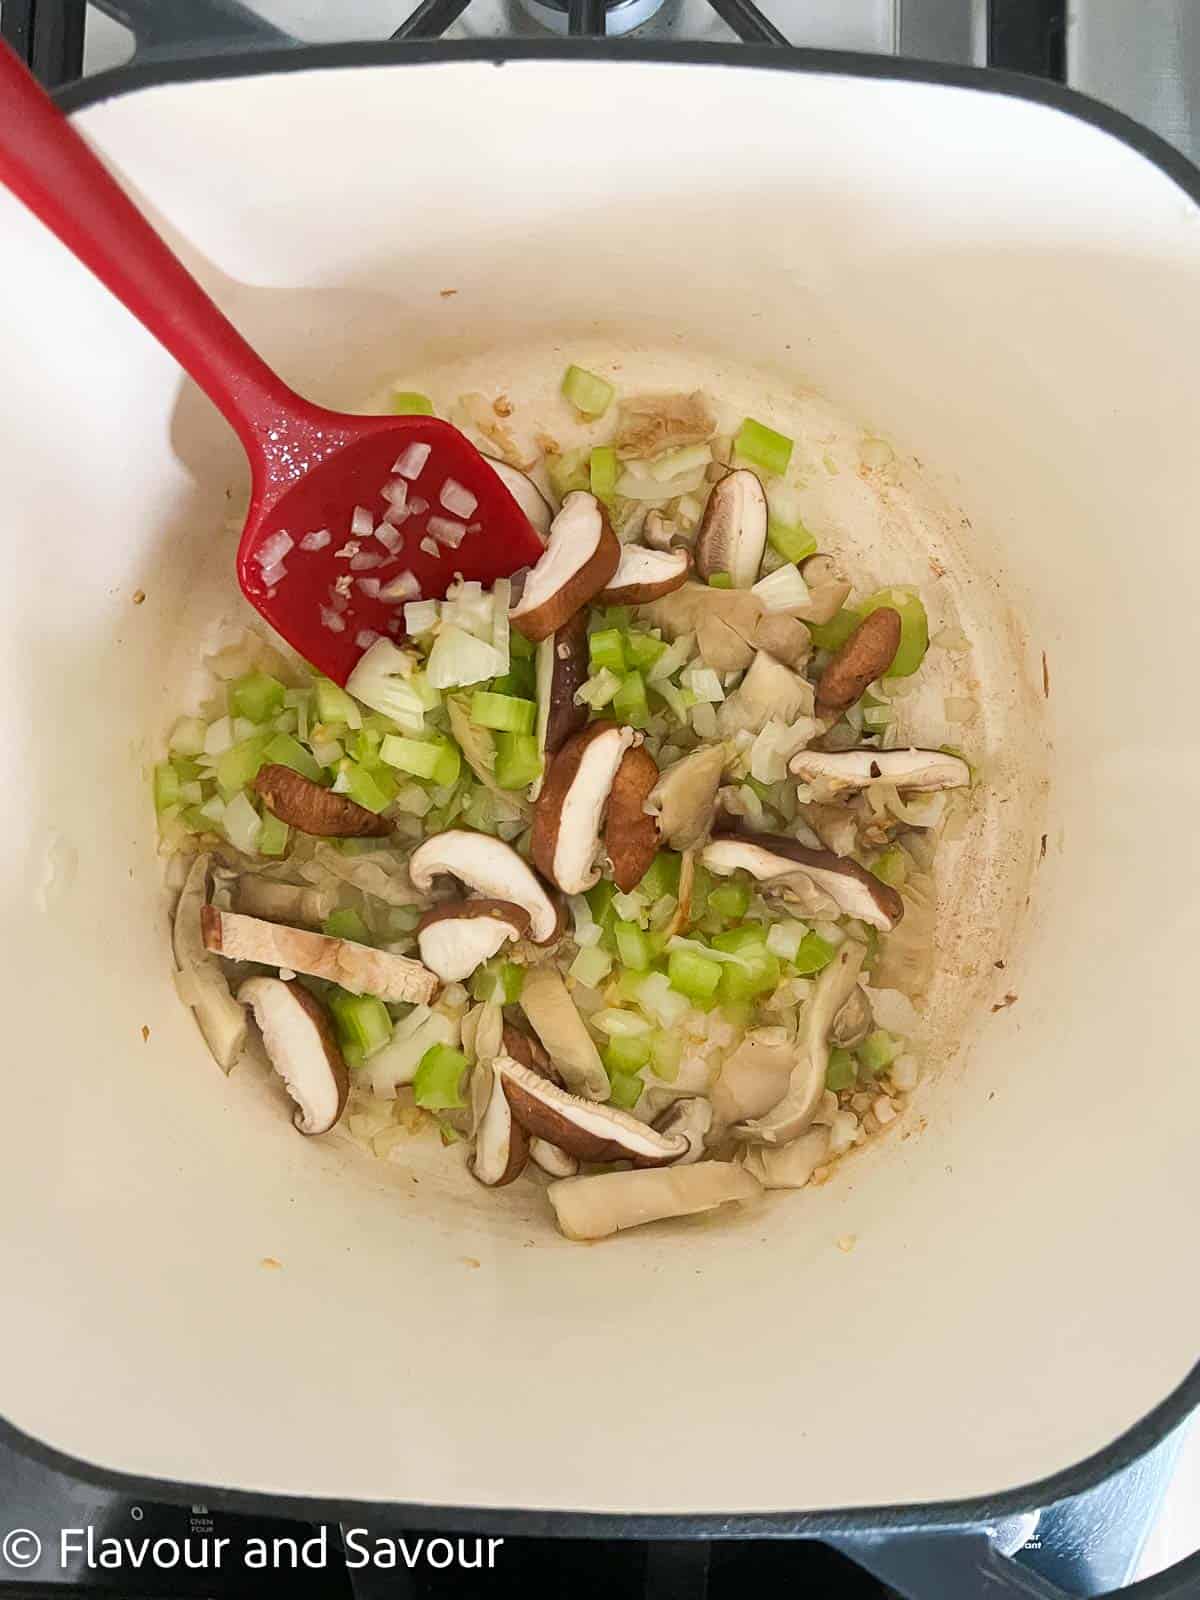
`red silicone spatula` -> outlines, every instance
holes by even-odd
[[[253,472],[251,500],[237,555],[238,580],[250,604],[312,664],[342,684],[373,637],[401,632],[404,600],[418,597],[404,574],[412,573],[422,597],[440,597],[456,573],[486,585],[538,560],[542,543],[495,472],[462,434],[445,422],[426,416],[352,416],[329,411],[299,397],[268,368],[210,300],[8,48],[0,43],[0,178],[164,345],[225,415],[242,440]]]

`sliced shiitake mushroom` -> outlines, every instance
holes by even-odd
[[[206,949],[233,961],[249,961],[326,979],[356,993],[370,993],[387,1002],[429,1003],[438,989],[438,979],[419,962],[358,943],[207,906],[201,912],[202,933]]]
[[[639,614],[646,625],[659,627],[672,640],[685,633],[694,633],[703,662],[720,673],[742,671],[751,665],[756,649],[764,649],[788,667],[798,671],[806,665],[812,650],[810,633],[803,623],[783,613],[767,613],[759,597],[747,589],[715,588],[702,583],[687,582],[678,589],[646,605]]]
[[[235,908],[239,912],[272,920],[318,927],[334,912],[337,892],[331,888],[321,888],[277,882],[254,873],[246,873],[238,878],[234,892]]]
[[[631,728],[600,720],[572,737],[555,756],[536,805],[531,841],[531,854],[539,870],[566,894],[581,894],[598,882],[599,870],[595,864],[603,815],[624,754],[639,737]]]
[[[553,514],[551,506],[531,478],[517,468],[497,459],[490,459],[488,463],[499,477],[544,544],[549,535]]]
[[[596,1046],[560,974],[552,964],[548,963],[527,969],[519,1004],[553,1064],[553,1081],[561,1081],[574,1093],[595,1101],[607,1100],[610,1090],[608,1076]],[[509,1048],[510,1041],[505,1044],[509,1054],[539,1073],[543,1070],[536,1056],[527,1061],[520,1047]]]
[[[349,1074],[326,1009],[299,984],[268,977],[255,977],[244,982],[238,990],[237,1001],[253,1010],[268,1058],[297,1106],[293,1119],[295,1127],[304,1135],[320,1135],[332,1129],[344,1111],[349,1093]]]
[[[645,1164],[666,1164],[687,1155],[691,1142],[685,1134],[663,1134],[618,1108],[588,1100],[561,1089],[510,1057],[500,1056],[495,1063],[515,1118],[530,1134],[546,1140],[579,1159],[593,1162],[640,1159]]]
[[[871,683],[884,675],[894,659],[900,643],[902,623],[899,613],[890,607],[881,607],[865,617],[825,667],[817,684],[815,703],[819,712],[840,713],[856,703]]]
[[[730,831],[716,835],[702,853],[701,864],[717,874],[727,874],[743,869],[770,888],[786,889],[787,880],[798,875],[809,879],[835,901],[841,912],[889,932],[902,918],[905,904],[896,890],[850,858],[811,848],[790,837],[763,833],[747,834]]]
[[[474,1146],[468,1161],[468,1168],[477,1180],[488,1187],[502,1187],[514,1181],[525,1168],[530,1155],[530,1141],[525,1129],[514,1118],[502,1085],[496,1062],[479,1062],[474,1069],[472,1077],[472,1095],[475,1130]]]
[[[766,496],[761,483],[754,473],[742,467],[729,473],[714,486],[707,502],[695,544],[696,571],[706,580],[718,574],[728,574],[735,589],[749,589],[758,577],[767,538],[768,510]]]
[[[247,1027],[245,1010],[233,997],[219,963],[206,947],[202,932],[203,912],[207,902],[211,857],[207,852],[194,856],[177,905],[173,925],[173,951],[180,978],[181,993],[186,993],[205,1041],[218,1065],[228,1074],[239,1058],[246,1042]]]
[[[809,589],[809,603],[795,614],[802,620],[816,624],[828,624],[843,606],[851,591],[851,586],[840,573],[833,558],[826,554],[814,554],[800,564],[800,571]]]
[[[720,706],[717,713],[718,732],[726,739],[741,731],[759,733],[771,718],[788,725],[802,715],[811,715],[814,704],[812,688],[808,681],[778,661],[765,650],[759,650],[742,681]]]
[[[594,496],[580,490],[569,493],[553,522],[545,552],[526,577],[519,602],[509,611],[512,624],[528,638],[536,642],[559,630],[564,623],[606,587],[617,567],[621,549],[609,522],[606,510]]]
[[[530,788],[530,799],[536,799],[544,784],[546,771],[552,758],[569,738],[587,725],[588,707],[576,702],[576,694],[589,675],[587,608],[579,611],[559,629],[538,644],[536,658],[537,738],[543,761],[543,773]]]
[[[361,806],[347,797],[313,782],[285,765],[269,764],[260,769],[252,785],[269,811],[281,821],[308,834],[324,837],[382,837],[392,832],[392,823]]]
[[[550,1142],[543,1139],[534,1137],[529,1140],[529,1158],[543,1171],[553,1178],[560,1179],[573,1176],[578,1173],[580,1164],[578,1159]]]
[[[638,605],[653,601],[678,588],[686,581],[691,564],[691,554],[684,548],[661,550],[630,543],[622,546],[617,568],[611,580],[599,597],[600,603]]]
[[[713,1124],[713,1108],[710,1100],[702,1096],[688,1096],[677,1099],[655,1118],[652,1124],[653,1129],[665,1138],[683,1137],[686,1142],[684,1153],[675,1158],[671,1165],[682,1166],[699,1161],[703,1157],[705,1138]],[[660,1164],[635,1156],[633,1163],[636,1168]]]
[[[874,1026],[873,1010],[868,996],[861,985],[856,986],[834,1017],[829,1036],[831,1043],[842,1048],[853,1049],[863,1042]]]
[[[414,851],[408,866],[412,886],[421,893],[429,892],[437,875],[452,876],[480,895],[518,905],[530,915],[530,937],[538,944],[550,944],[561,935],[563,908],[514,848],[495,837],[466,829],[451,829],[428,838]]]
[[[561,1231],[572,1240],[593,1240],[654,1221],[701,1213],[731,1202],[748,1202],[760,1197],[762,1190],[755,1178],[740,1165],[715,1161],[703,1161],[688,1165],[600,1174],[565,1179],[550,1185],[547,1192]]]
[[[646,812],[647,802],[659,779],[659,770],[653,758],[645,748],[639,745],[626,750],[619,765],[609,796],[604,828],[604,844],[612,869],[613,880],[623,893],[630,893],[641,881],[658,851],[659,835],[655,817]]]
[[[424,913],[417,927],[417,940],[422,962],[444,982],[459,982],[473,974],[481,965],[499,952],[506,943],[528,937],[530,929],[530,914],[524,908],[510,902],[489,898],[475,898],[443,902]]]
[[[646,803],[652,815],[657,818],[657,828],[663,843],[672,849],[685,850],[699,842],[711,829],[716,811],[716,798],[726,759],[726,752],[721,744],[701,745],[662,773]]]

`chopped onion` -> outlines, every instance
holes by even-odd
[[[314,552],[324,548],[331,542],[332,536],[328,529],[324,528],[306,534],[300,542],[300,550]]]
[[[442,689],[473,684],[504,673],[508,665],[491,644],[486,643],[456,626],[447,626],[444,622],[428,658],[426,676],[431,688]]]
[[[596,1012],[590,1019],[593,1026],[612,1037],[634,1037],[651,1032],[651,1023],[643,1017],[632,1011],[615,1008],[608,1008]]]
[[[269,588],[274,588],[287,576],[286,568],[282,561],[268,567],[263,567],[261,575],[263,580]]]
[[[969,640],[961,628],[949,626],[937,632],[930,641],[933,647],[943,649],[952,653],[962,653],[970,650],[971,645]]]
[[[404,608],[404,626],[409,635],[415,637],[431,632],[437,623],[439,614],[439,603],[435,600],[418,600],[407,603]],[[411,573],[402,576],[411,578]]]
[[[454,479],[447,479],[443,485],[440,496],[440,504],[454,516],[465,519],[472,516],[478,505],[477,497],[463,485]]]
[[[385,558],[377,554],[369,553],[363,553],[353,557],[350,563],[351,572],[360,572],[369,571],[384,564]]]
[[[361,547],[360,542],[356,539],[350,539],[335,552],[335,559],[350,561],[358,553]]]
[[[421,593],[419,584],[411,570],[406,569],[387,583],[380,593],[380,598],[386,601],[405,601],[419,599]]]
[[[427,526],[428,533],[440,544],[457,549],[467,534],[467,526],[463,522],[435,515],[429,518]]]
[[[375,538],[393,555],[403,543],[404,535],[400,529],[387,522],[383,522],[375,528]]]
[[[282,561],[294,546],[294,542],[285,530],[279,530],[267,539],[256,553],[255,558],[263,569],[273,568]]]
[[[244,792],[240,791],[225,807],[221,823],[230,842],[237,849],[247,854],[254,853],[262,826],[262,821],[254,807]]]
[[[355,642],[357,646],[365,651],[380,640],[381,636],[376,631],[369,629],[362,629],[356,636]]]
[[[751,592],[758,596],[768,612],[785,612],[798,610],[810,604],[810,590],[794,562],[784,565],[752,585]]]
[[[695,695],[698,701],[713,704],[723,701],[725,697],[720,679],[715,671],[708,667],[697,665],[684,670],[681,676],[681,684]]]
[[[695,647],[695,634],[682,634],[674,641],[650,668],[647,677],[647,682],[653,685],[660,683],[670,677],[690,660]]]
[[[408,491],[408,481],[401,477],[390,479],[381,490],[381,495],[389,504],[392,510],[398,512],[406,510]]]
[[[371,578],[362,578],[357,581],[357,587],[362,594],[368,598],[375,599],[379,597],[381,587],[380,580]]]
[[[322,626],[335,633],[344,631],[346,625],[342,617],[331,607],[321,606],[320,611],[320,618]]]
[[[427,463],[431,454],[431,447],[428,443],[412,442],[393,463],[392,471],[405,479],[412,481],[418,477]]]
[[[374,526],[374,519],[367,507],[356,505],[351,518],[350,533],[354,536],[370,536]]]
[[[804,923],[789,919],[773,923],[768,932],[766,944],[769,951],[787,961],[794,961],[803,940],[807,935],[808,929]]]
[[[431,538],[427,537],[420,541],[419,548],[422,552],[434,557],[440,555],[440,546]]]
[[[638,475],[628,469],[622,472],[616,484],[615,493],[624,499],[662,503],[670,499],[693,494],[706,483],[705,469],[702,467],[695,471],[665,482]]]
[[[430,510],[429,502],[419,497],[414,497],[408,504],[408,508],[409,512],[415,515],[422,515]]]
[[[697,735],[702,739],[715,739],[717,735],[717,719],[715,710],[711,704],[701,701],[692,707],[690,714],[692,725]]]
[[[602,929],[595,921],[589,904],[585,895],[574,895],[569,898],[568,903],[573,918],[573,935],[575,942],[580,949],[590,948],[598,944],[602,936]]]

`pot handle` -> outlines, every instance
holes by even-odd
[[[131,31],[135,38],[135,61],[167,56],[178,59],[181,54],[237,52],[257,48],[278,48],[296,44],[296,40],[236,0],[92,0],[99,10]]]
[[[999,1552],[984,1533],[925,1532],[885,1533],[825,1536],[824,1540],[895,1590],[905,1600],[939,1600],[951,1594],[957,1600],[1072,1600],[1071,1596],[1038,1573]],[[1193,1600],[1200,1591],[1200,1554],[1200,1550],[1166,1570],[1096,1600]]]

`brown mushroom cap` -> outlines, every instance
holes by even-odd
[[[551,506],[531,478],[517,468],[497,459],[489,458],[488,463],[500,478],[544,544],[549,534],[553,515]]]
[[[281,821],[308,834],[325,837],[382,837],[392,832],[392,823],[361,806],[347,797],[313,782],[285,765],[269,764],[259,769],[252,785],[269,811]]]
[[[238,990],[237,1000],[253,1010],[270,1063],[282,1079],[297,1108],[292,1119],[299,1132],[311,1136],[325,1133],[335,1125],[345,1109],[349,1092],[349,1074],[325,1008],[309,993],[296,983],[268,977],[248,979]]]
[[[703,1161],[689,1165],[601,1174],[564,1179],[549,1186],[547,1193],[561,1231],[573,1240],[593,1240],[654,1221],[708,1211],[731,1201],[748,1202],[760,1197],[762,1190],[755,1178],[740,1166],[725,1162]]]
[[[545,781],[544,773],[552,758],[569,738],[588,724],[588,706],[576,703],[575,695],[589,675],[587,607],[578,612],[557,631],[539,643],[536,658],[537,738],[543,761],[543,774],[530,788],[530,798],[536,799]]]
[[[553,522],[545,552],[526,577],[519,602],[509,611],[512,624],[526,637],[536,642],[559,630],[563,624],[606,586],[618,566],[620,547],[603,506],[593,496],[580,490],[569,493]]]
[[[597,721],[571,738],[555,756],[536,805],[531,841],[532,858],[541,872],[567,894],[579,894],[594,886],[600,875],[595,863],[603,814],[623,756],[637,738],[632,729],[607,721]]]
[[[445,901],[424,913],[417,926],[416,935],[422,961],[446,983],[462,981],[509,942],[528,937],[531,917],[524,908],[510,902],[488,898]]]
[[[905,904],[898,892],[852,859],[809,847],[792,838],[781,835],[729,831],[715,835],[700,857],[703,865],[721,875],[742,869],[769,886],[785,883],[789,877],[799,874],[809,879],[834,900],[842,912],[888,932],[902,919]]]
[[[411,854],[408,873],[413,886],[420,894],[430,891],[438,875],[452,876],[483,896],[521,906],[530,916],[530,936],[536,944],[551,944],[561,933],[563,912],[561,906],[516,850],[500,839],[468,829],[451,829],[429,837]]]
[[[704,580],[720,573],[728,574],[735,589],[749,589],[758,577],[767,538],[768,512],[766,496],[760,481],[751,470],[740,468],[729,473],[715,485],[708,499],[695,544],[695,559],[698,573]]]
[[[502,1030],[503,1053],[511,1057],[531,1071],[560,1085],[562,1081],[549,1056],[538,1039],[533,1038],[509,1022],[504,1022]]]
[[[682,547],[665,551],[634,544],[622,545],[618,567],[608,585],[598,597],[600,603],[610,605],[624,604],[637,605],[650,602],[680,587],[686,581],[691,564],[691,553]]]
[[[387,1002],[429,1003],[438,989],[438,978],[419,962],[358,943],[206,906],[201,911],[202,933],[206,949],[234,961],[250,961],[326,979],[356,993],[370,993]]]
[[[639,1159],[648,1165],[669,1163],[688,1153],[689,1139],[683,1135],[664,1135],[617,1108],[581,1098],[555,1086],[510,1057],[501,1056],[495,1064],[516,1120],[530,1133],[583,1160],[595,1162]]]
[[[817,684],[816,703],[819,711],[840,713],[856,703],[870,684],[885,674],[892,662],[900,645],[902,624],[899,613],[890,607],[881,607],[864,618],[826,666]]]
[[[643,745],[626,750],[617,771],[609,797],[604,832],[605,849],[611,863],[613,879],[622,893],[630,893],[641,881],[657,853],[660,840],[655,817],[646,813],[645,806],[659,779],[659,770],[653,758]]]

